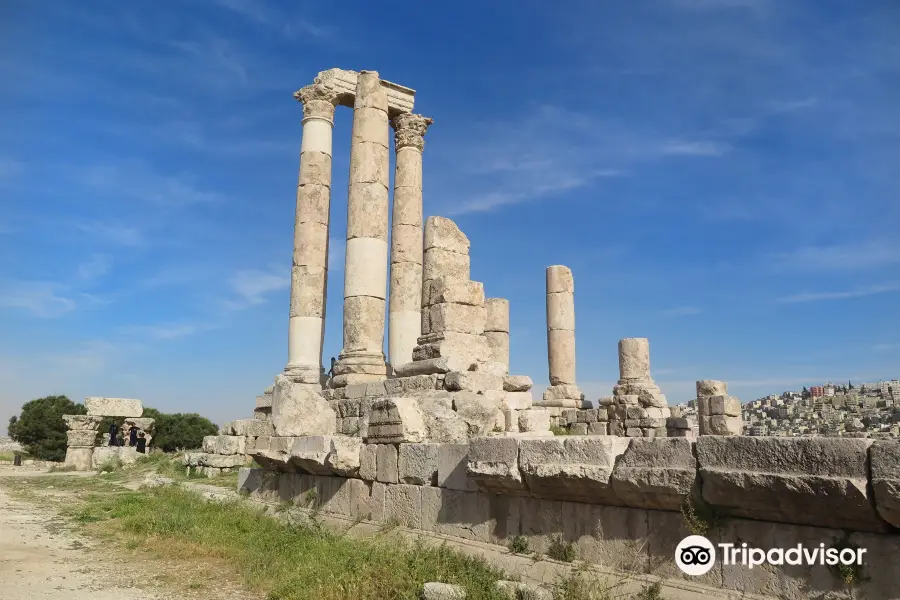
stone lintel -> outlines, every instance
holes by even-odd
[[[337,95],[339,105],[353,108],[359,72],[350,70],[334,68],[320,72],[315,79],[316,82],[334,90]],[[414,105],[415,90],[389,81],[381,80],[381,85],[386,88],[388,103],[388,113],[390,117],[404,113],[411,113]]]

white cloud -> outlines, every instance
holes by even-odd
[[[197,186],[193,176],[183,174],[174,176],[162,174],[140,162],[124,162],[119,164],[94,165],[76,170],[72,176],[83,185],[97,192],[101,192],[123,199],[131,199],[162,207],[175,208],[221,201],[225,198],[218,192],[204,190]]]
[[[702,157],[718,157],[723,155],[730,150],[730,146],[726,144],[712,141],[671,141],[662,145],[660,150],[662,154],[667,155],[695,156]]]
[[[288,38],[294,38],[301,35],[322,40],[330,40],[335,36],[332,28],[315,24],[308,20],[294,17],[289,18],[281,14],[276,14],[261,3],[254,0],[216,0],[217,4],[260,24],[276,30]]]
[[[772,256],[776,266],[789,268],[819,270],[850,270],[872,268],[900,264],[900,243],[885,239],[875,239],[852,244],[845,244],[822,246],[805,246],[792,251]]]
[[[232,309],[241,309],[264,303],[269,294],[290,287],[290,275],[283,273],[281,268],[276,271],[244,270],[236,272],[229,280],[229,285],[236,296],[234,300],[227,301],[226,306]]]
[[[185,324],[151,325],[128,326],[121,328],[120,332],[127,335],[132,335],[140,337],[144,337],[156,340],[169,340],[176,339],[192,335],[201,331],[213,328],[209,325],[193,324],[187,323]]]
[[[77,307],[76,302],[66,295],[66,288],[59,283],[36,281],[30,282],[20,281],[18,282],[8,282],[2,286],[3,290],[0,294],[0,308],[9,308],[21,310],[40,318],[57,318],[73,311]]]
[[[858,298],[881,294],[894,292],[900,290],[900,284],[884,284],[842,291],[820,292],[806,292],[778,299],[782,303],[803,303],[820,301],[835,300]]]
[[[130,247],[137,247],[145,245],[146,240],[142,231],[137,227],[125,224],[115,221],[87,221],[74,224],[75,228],[83,232],[95,237],[97,241]]]
[[[112,256],[105,254],[93,254],[90,258],[85,261],[80,262],[76,267],[75,272],[75,277],[82,282],[89,282],[99,278],[106,274],[110,269],[113,261]]]
[[[659,313],[663,316],[670,317],[687,316],[691,316],[699,314],[703,311],[699,308],[694,306],[681,306],[664,310]]]

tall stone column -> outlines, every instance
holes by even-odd
[[[574,279],[571,271],[567,266],[549,266],[546,271],[546,297],[549,376],[551,386],[544,393],[543,404],[549,406],[580,407],[584,397],[576,385],[575,370],[576,360],[574,298]]]
[[[423,239],[422,158],[425,132],[434,120],[419,115],[404,113],[394,117],[391,122],[394,129],[396,160],[391,236],[389,322],[389,350],[390,362],[394,366],[411,362],[413,349],[422,333],[421,328]]]
[[[323,344],[326,302],[330,199],[332,164],[332,134],[336,95],[322,85],[314,84],[297,91],[294,96],[304,107],[299,179],[296,204],[293,254],[291,280],[288,358],[285,374],[297,383],[319,383],[324,372],[321,361]]]
[[[355,93],[350,162],[343,314],[343,348],[338,358],[333,385],[339,387],[352,383],[384,379],[386,375],[386,363],[383,349],[388,266],[389,134],[387,93],[375,71],[359,71]]]

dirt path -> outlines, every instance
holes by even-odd
[[[99,542],[73,532],[65,520],[52,509],[12,498],[1,482],[9,477],[26,477],[47,476],[46,472],[0,469],[0,596],[5,600],[121,600],[125,598],[139,598],[143,600],[195,600],[199,598],[248,598],[233,586],[220,579],[221,588],[199,590],[195,593],[176,590],[166,583],[167,577],[186,576],[185,569],[146,557],[103,546]]]

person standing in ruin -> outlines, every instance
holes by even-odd
[[[129,446],[133,447],[137,445],[138,437],[138,428],[132,423],[128,429],[129,437]]]
[[[146,440],[144,432],[137,433],[136,444],[136,451],[143,454],[146,453]]]
[[[109,446],[118,446],[118,428],[115,422],[111,422],[109,429]]]
[[[332,380],[334,376],[334,370],[336,362],[336,361],[335,357],[331,357],[331,365],[329,370],[327,374],[330,381],[331,380]]]

